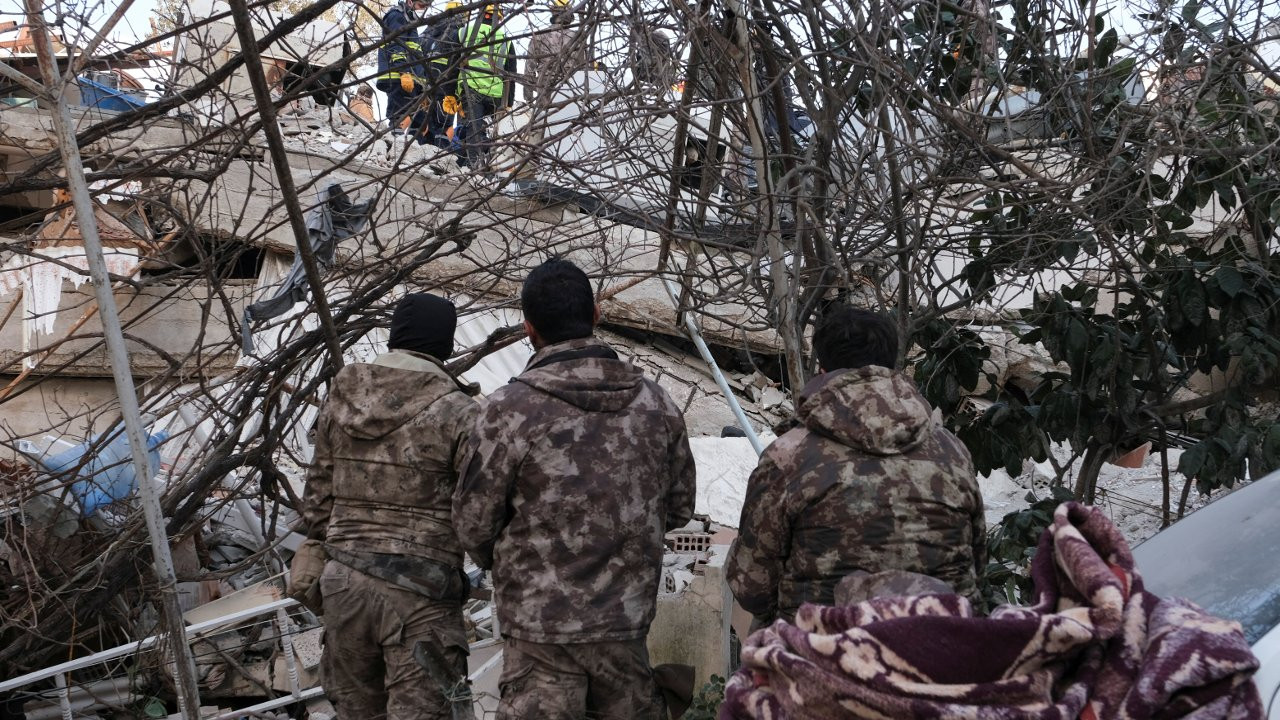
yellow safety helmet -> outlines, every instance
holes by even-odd
[[[503,14],[499,5],[495,4],[489,4],[484,7],[484,16],[497,16],[498,18],[502,18]]]
[[[448,0],[445,6],[446,10],[452,10],[462,6],[462,2],[459,0]]]
[[[551,5],[553,10],[563,9],[567,9],[570,7],[572,0],[552,0]]]

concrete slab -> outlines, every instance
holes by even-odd
[[[78,442],[89,436],[107,429],[119,416],[117,397],[113,381],[108,378],[89,378],[70,376],[53,383],[41,382],[29,379],[17,385],[5,399],[0,416],[0,457],[14,457],[8,448],[18,438],[42,439],[44,435],[70,438]],[[0,387],[7,386],[15,377],[10,375],[0,375]]]
[[[184,621],[189,624],[198,624],[240,611],[250,609],[282,599],[283,591],[274,577],[249,586],[196,608],[183,614]],[[203,635],[212,636],[232,625],[222,625],[207,631]]]
[[[203,283],[152,285],[139,290],[124,287],[115,293],[134,377],[144,378],[175,369],[190,377],[212,377],[231,370],[239,356],[238,334],[232,319],[225,317],[223,299],[239,314],[247,303],[253,288],[253,280],[225,280],[216,290]],[[61,344],[32,372],[33,376],[56,374],[60,377],[112,377],[102,338],[101,320],[95,312],[74,334],[77,339]],[[53,333],[36,335],[37,348],[47,348],[64,337],[86,310],[97,305],[88,283],[75,290],[69,282],[64,284]],[[15,303],[20,306],[0,329],[0,373],[17,375],[24,351],[21,301],[12,293],[0,297],[0,318],[4,317]],[[172,369],[168,358],[172,358],[181,365]]]
[[[695,668],[695,691],[708,681],[712,675],[727,677],[730,647],[729,631],[732,612],[732,600],[725,577],[723,563],[728,548],[724,546],[713,546],[710,563],[699,566],[700,572],[684,592],[670,595],[662,594],[658,596],[656,616],[651,626],[647,641],[651,664],[673,663],[690,665]]]

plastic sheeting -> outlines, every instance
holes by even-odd
[[[339,184],[334,184],[319,192],[316,205],[306,216],[308,237],[320,270],[325,270],[332,264],[338,243],[360,232],[367,226],[374,202],[372,198],[360,203],[353,203]],[[294,262],[276,294],[251,304],[245,311],[243,327],[243,347],[246,355],[253,352],[252,321],[269,319],[289,312],[297,303],[307,298],[308,283],[303,266],[301,253],[295,253]]]
[[[716,523],[737,529],[745,497],[748,479],[758,463],[758,457],[747,438],[718,438],[696,437],[690,439],[690,446],[695,460],[697,477],[695,512],[707,515]]]
[[[21,287],[23,291],[23,318],[35,332],[49,334],[53,332],[64,281],[71,281],[76,288],[89,280],[87,258],[82,247],[40,248],[36,257],[16,256],[0,267],[0,296],[6,295]],[[104,248],[104,254],[108,272],[115,275],[136,278],[139,266],[138,251],[131,248]]]
[[[120,430],[104,445],[101,436],[97,436],[82,444],[47,459],[42,459],[42,464],[51,472],[58,474],[75,470],[76,481],[72,485],[72,492],[79,503],[84,517],[91,517],[102,507],[123,499],[133,494],[139,481],[137,477],[128,440],[124,432]],[[147,434],[149,480],[156,474],[160,463],[159,447],[169,436],[163,431]]]

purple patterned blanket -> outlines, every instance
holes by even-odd
[[[954,595],[880,597],[847,607],[802,606],[794,624],[779,621],[752,634],[743,645],[741,669],[728,682],[720,719],[930,718],[1057,719],[1108,720],[1112,718],[1262,718],[1262,706],[1251,677],[1258,665],[1237,623],[1212,617],[1187,601],[1157,598],[1144,590],[1127,544],[1113,524],[1098,509],[1067,502],[1058,508],[1052,525],[1043,534],[1031,569],[1039,602],[1031,607],[1001,606],[988,617],[974,617],[965,598]]]

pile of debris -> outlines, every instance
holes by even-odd
[[[334,717],[318,681],[323,629],[319,618],[284,595],[286,569],[302,537],[288,529],[297,523],[297,513],[286,505],[245,500],[242,490],[218,492],[203,501],[199,531],[176,540],[171,547],[188,641],[195,659],[201,702],[217,703],[201,708],[216,717],[267,716],[291,704],[306,703],[313,717]],[[135,589],[104,608],[102,628],[83,628],[78,634],[83,651],[76,660],[0,682],[0,702],[30,718],[65,716],[67,706],[76,717],[167,717],[173,693],[168,660],[147,651],[156,645],[159,610]],[[18,628],[7,619],[22,617],[22,604],[46,600],[39,591],[62,580],[75,581],[66,572],[90,559],[103,544],[120,543],[132,533],[125,521],[137,499],[130,494],[87,515],[67,483],[24,464],[2,461],[0,469],[0,578],[7,589],[25,588],[22,596],[5,594],[6,634]],[[473,645],[486,647],[499,641],[496,617],[489,599],[471,599],[465,607],[466,625]],[[467,572],[475,584],[483,586],[481,570],[470,565]],[[39,617],[28,630],[39,633]]]

